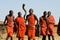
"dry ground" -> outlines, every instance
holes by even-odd
[[[6,35],[7,35],[5,31],[1,31],[0,29],[0,40],[5,40],[6,39]],[[60,36],[57,35],[57,27],[55,27],[55,28],[54,32],[55,30],[54,37],[55,35],[55,40],[60,40]],[[38,37],[35,37],[36,40],[42,40],[42,36]],[[13,36],[13,40],[17,40],[16,35],[15,33]],[[26,35],[25,36],[24,40],[27,40],[28,38]],[[46,38],[47,40],[49,39],[47,38]]]

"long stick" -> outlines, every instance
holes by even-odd
[[[26,19],[27,12],[25,8],[25,4],[23,4],[22,7],[25,13],[24,15],[24,19]]]

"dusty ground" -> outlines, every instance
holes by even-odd
[[[0,40],[5,40],[6,39],[6,35],[7,35],[5,32],[0,30]],[[54,32],[55,30],[54,37],[55,35],[55,40],[60,40],[60,36],[58,36],[56,32],[57,32],[56,29],[57,31],[57,27],[55,27],[55,28]],[[42,36],[38,37],[35,37],[36,40],[42,40]],[[15,33],[13,36],[13,40],[17,40],[16,35]],[[27,40],[28,38],[26,35],[25,36],[24,40]],[[48,40],[47,37],[46,39]]]

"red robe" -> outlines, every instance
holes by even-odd
[[[47,31],[47,27],[46,20],[45,22],[43,15],[40,19],[41,26],[40,24],[41,28],[41,35],[47,36],[46,35]]]
[[[23,17],[17,17],[15,20],[15,21],[17,24],[18,25],[17,34],[18,37],[23,37],[23,39],[26,31],[26,25]]]
[[[49,31],[47,31],[49,35],[55,36],[54,35],[54,26],[55,20],[53,16],[52,15],[46,18],[48,18],[48,29],[47,30]]]
[[[13,23],[14,17],[13,16],[9,17],[11,16],[7,16],[7,24],[6,22],[7,26],[7,34],[10,36],[14,35],[13,34],[13,33],[14,21]]]
[[[32,38],[32,40],[35,36],[35,19],[33,14],[29,16],[28,16],[27,20],[28,18],[28,37]]]

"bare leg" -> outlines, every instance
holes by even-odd
[[[42,40],[46,40],[46,36],[43,35],[43,36]]]
[[[11,39],[12,40],[13,40],[12,36]]]
[[[18,40],[20,40],[20,37],[18,37]]]
[[[52,40],[55,40],[54,37],[55,36],[52,36]]]
[[[50,35],[48,35],[48,40],[52,40],[50,38]]]
[[[32,39],[29,37],[28,37],[28,40]]]
[[[8,40],[9,36],[9,34],[6,38],[6,40]]]

